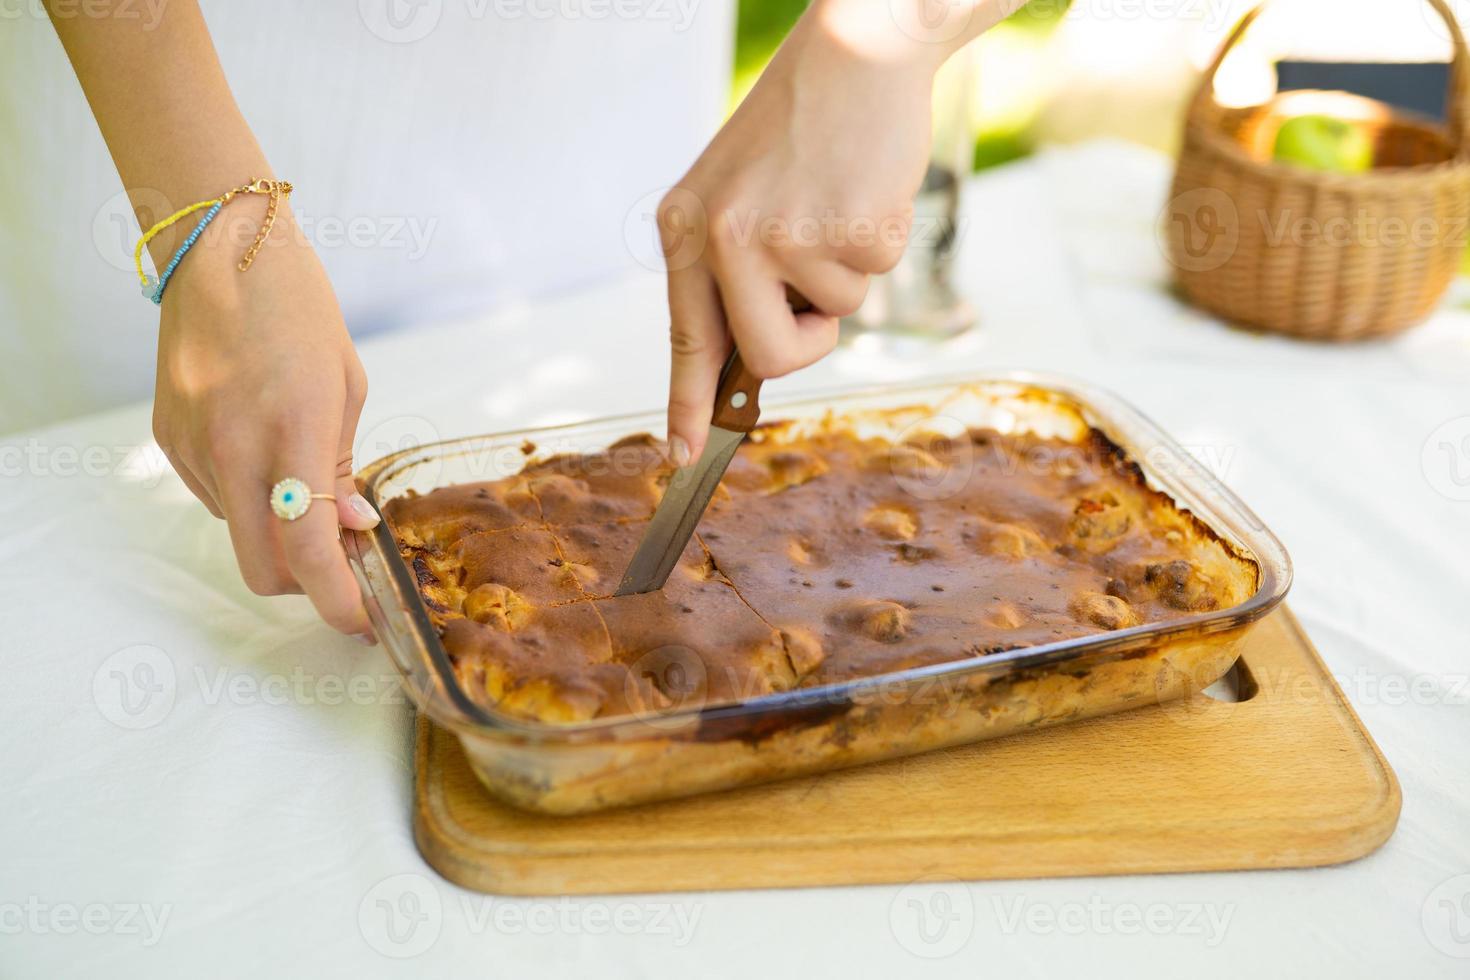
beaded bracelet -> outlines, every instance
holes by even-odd
[[[240,194],[268,194],[267,210],[260,229],[237,267],[242,272],[247,271],[272,230],[280,200],[294,189],[290,183],[266,178],[258,178],[245,185],[230,190],[218,198],[197,202],[178,211],[153,225],[140,239],[135,248],[135,265],[144,297],[159,305],[167,285],[181,261],[222,208]],[[142,267],[142,252],[152,238],[181,219],[202,209],[208,209],[158,277],[147,275]]]

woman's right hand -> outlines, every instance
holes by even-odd
[[[339,539],[338,526],[362,530],[375,526],[380,519],[352,482],[352,444],[368,385],[326,274],[283,201],[271,237],[246,273],[235,268],[264,214],[264,200],[251,196],[228,204],[192,249],[169,283],[162,305],[153,429],[156,439],[184,482],[215,516],[226,520],[242,576],[250,589],[260,595],[306,592],[321,617],[335,629],[373,643],[371,627]],[[300,519],[288,522],[277,517],[268,505],[272,485],[285,477],[300,477],[313,491],[334,493],[337,503],[318,499]],[[171,253],[175,238],[156,246],[155,261]]]

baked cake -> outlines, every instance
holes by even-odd
[[[830,423],[762,426],[741,446],[700,526],[662,592],[626,597],[612,596],[672,473],[661,443],[646,434],[625,439],[598,453],[531,460],[518,475],[490,482],[457,485],[392,500],[384,511],[466,693],[482,705],[519,718],[562,723],[732,701],[997,653],[1234,606],[1255,591],[1257,569],[1164,495],[1148,487],[1138,469],[1098,430],[1078,441],[976,428],[956,438],[908,441]]]

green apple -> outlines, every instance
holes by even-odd
[[[1369,170],[1373,163],[1373,141],[1368,132],[1353,122],[1319,114],[1309,114],[1291,118],[1282,124],[1276,135],[1273,154],[1275,160],[1314,169],[1342,173],[1359,173]]]

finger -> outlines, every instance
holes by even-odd
[[[181,479],[192,493],[201,501],[213,517],[222,520],[225,516],[212,490],[189,470],[176,464],[175,469]]]
[[[179,456],[169,448],[160,446],[164,454],[180,479],[190,491],[208,510],[216,519],[223,519],[223,512],[218,501],[216,490],[208,474],[196,475],[192,468]]]
[[[315,500],[304,515],[295,520],[280,522],[279,532],[286,563],[293,577],[308,595],[321,618],[335,629],[346,634],[371,635],[371,629],[356,580],[349,567],[339,536],[337,508],[325,500]],[[293,476],[305,482],[314,494],[336,486],[337,445],[341,434],[341,413],[333,413],[335,417],[314,419],[309,426],[288,435],[274,479]]]
[[[258,471],[263,467],[254,460],[269,457],[265,452],[246,452],[221,462],[216,471],[220,500],[229,528],[232,544],[243,580],[254,594],[265,596],[299,593],[301,589],[286,563],[281,543],[279,521],[269,508],[270,482]]]
[[[156,403],[151,425],[154,441],[180,479],[194,496],[201,501],[215,518],[223,517],[217,493],[207,472],[201,477],[175,447],[175,438],[165,416]]]
[[[380,516],[368,501],[358,491],[352,475],[352,455],[350,448],[339,460],[335,485],[336,505],[339,522],[343,527],[361,531],[370,530],[380,522]],[[357,634],[368,645],[376,645],[375,631],[369,626]],[[320,501],[324,506],[327,501]]]
[[[730,333],[747,368],[761,378],[775,378],[816,362],[836,347],[838,336],[838,319],[819,310],[795,314],[788,304],[785,281],[766,269],[763,262],[752,256],[734,256],[715,272]]]
[[[808,300],[814,309],[829,316],[842,317],[856,312],[866,296],[870,277],[840,262],[829,259],[812,259],[785,270],[786,281]]]
[[[846,265],[860,272],[872,275],[885,273],[893,269],[903,256],[912,232],[913,210],[911,205],[907,211],[861,227],[854,226],[849,229],[848,243],[837,251],[838,258]]]
[[[671,376],[668,407],[668,430],[671,458],[676,465],[684,466],[701,453],[707,438],[719,373],[729,353],[730,343],[718,292],[711,274],[701,265],[669,273]]]
[[[366,392],[364,380],[359,388],[350,379],[348,394],[339,441],[334,490],[339,523],[346,528],[365,531],[375,527],[381,518],[369,502],[359,493],[353,479],[353,446],[357,426]]]
[[[380,522],[381,517],[368,500],[358,492],[351,470],[351,454],[345,456],[345,464],[339,464],[337,476],[334,483],[335,504],[339,524],[345,528],[361,531],[370,530]]]

